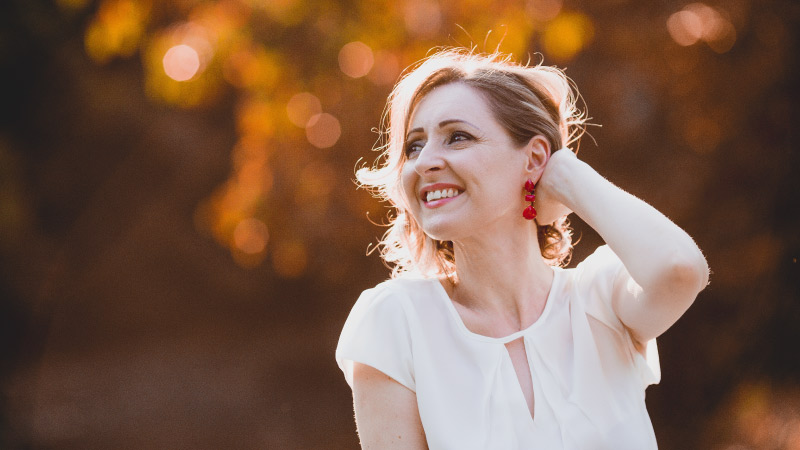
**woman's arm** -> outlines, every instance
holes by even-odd
[[[353,373],[353,391],[355,416],[362,449],[397,449],[418,450],[427,449],[426,439],[420,418],[415,393],[382,372],[370,366],[354,362]]]
[[[616,281],[627,284],[619,297],[611,300],[617,315],[636,340],[643,342],[656,337],[665,331],[685,312],[708,282],[708,266],[700,250],[689,235],[651,206],[613,185],[587,164],[577,159],[571,151],[564,149],[553,153],[540,180],[538,192],[562,204],[574,212],[597,232],[620,258],[628,271],[630,278]]]

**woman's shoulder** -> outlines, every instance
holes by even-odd
[[[416,316],[430,309],[430,305],[437,303],[433,299],[437,294],[437,289],[442,289],[437,279],[403,276],[384,281],[371,288],[364,290],[356,301],[351,312],[351,316],[372,315],[407,316],[405,317]]]
[[[432,278],[425,278],[408,275],[404,275],[399,277],[383,281],[374,286],[363,291],[357,302],[362,307],[369,305],[372,307],[400,307],[404,304],[409,305],[427,301],[432,297],[437,295],[437,289],[441,289],[438,279]]]
[[[601,245],[573,268],[560,269],[579,287],[589,287],[597,283],[612,283],[624,266],[620,259],[608,245]]]
[[[419,327],[420,311],[413,305],[420,292],[429,289],[430,281],[401,277],[382,282],[371,288],[364,290],[354,305],[344,324],[336,351],[336,359],[349,384],[353,386],[353,361],[371,366],[386,374],[411,390],[415,390],[413,362],[413,342],[418,339],[416,331]]]

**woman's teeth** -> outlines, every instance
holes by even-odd
[[[428,191],[426,201],[428,202],[444,198],[448,198],[457,196],[460,192],[456,189],[443,189],[445,190]]]

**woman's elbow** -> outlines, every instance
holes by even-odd
[[[706,260],[700,251],[697,250],[688,254],[682,254],[674,256],[666,268],[664,280],[668,283],[670,289],[677,289],[691,294],[692,300],[709,284],[709,267]]]

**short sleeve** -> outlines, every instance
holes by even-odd
[[[353,362],[358,362],[372,367],[384,373],[412,391],[416,390],[414,377],[411,341],[408,318],[402,293],[385,283],[374,288],[364,291],[354,305],[343,327],[335,354],[337,363],[342,371],[348,384],[353,387]]]
[[[628,330],[623,324],[613,309],[612,300],[615,296],[621,296],[628,295],[626,291],[632,281],[628,272],[621,260],[607,245],[603,245],[576,267],[576,287],[579,297],[583,299],[585,309],[588,314],[614,330],[622,336],[633,358],[634,364],[642,379],[644,386],[658,383],[660,379],[660,366],[656,341],[653,339],[643,344],[644,348],[637,348]]]

